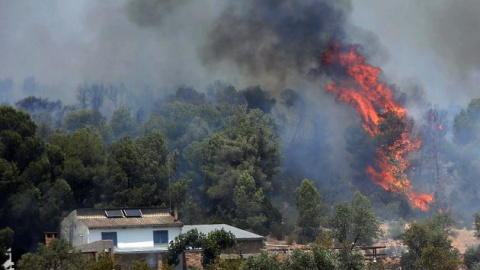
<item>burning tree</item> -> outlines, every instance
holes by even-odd
[[[393,90],[383,82],[379,80],[381,70],[366,64],[365,59],[354,46],[343,47],[337,44],[323,54],[323,64],[337,75],[335,81],[326,85],[327,91],[337,94],[337,100],[342,101],[352,106],[360,117],[362,126],[376,142],[376,157],[373,165],[367,167],[366,172],[372,181],[388,191],[404,194],[412,203],[415,208],[427,210],[433,199],[431,195],[414,192],[407,175],[407,171],[410,166],[408,159],[409,154],[419,149],[421,145],[421,140],[415,137],[412,132],[412,124],[407,117],[407,110],[395,99]]]
[[[434,207],[438,210],[444,210],[448,209],[446,191],[445,192],[446,186],[453,180],[453,166],[446,157],[445,148],[445,139],[447,127],[447,111],[434,108],[429,108],[424,115],[424,123],[422,127],[423,142],[420,160],[417,171],[419,176],[423,178],[427,177],[434,185],[435,204]]]

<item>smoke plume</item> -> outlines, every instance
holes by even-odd
[[[134,22],[140,26],[145,27],[154,27],[159,26],[163,23],[164,18],[173,13],[178,6],[180,6],[186,2],[186,0],[130,0],[126,5],[127,13],[129,18]]]
[[[305,75],[318,61],[319,56],[329,43],[346,39],[343,29],[350,9],[349,1],[304,1],[282,0],[253,1],[249,0],[241,3],[231,3],[222,13],[209,32],[207,42],[202,49],[201,59],[208,66],[224,61],[228,61],[238,66],[242,73],[248,76],[259,78],[266,77],[274,77],[281,86],[290,76]]]

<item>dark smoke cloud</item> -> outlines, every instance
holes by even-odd
[[[126,5],[127,13],[129,18],[140,26],[145,27],[151,27],[160,26],[166,17],[174,12],[175,9],[180,6],[187,2],[186,0],[130,0]]]
[[[344,27],[351,7],[349,1],[319,1],[269,0],[261,1],[247,0],[240,3],[231,3],[216,22],[214,26],[208,35],[208,40],[201,52],[201,59],[209,66],[225,60],[238,66],[243,73],[248,76],[259,77],[272,74],[281,84],[289,75],[304,74],[318,62],[318,56],[331,43],[345,40]]]

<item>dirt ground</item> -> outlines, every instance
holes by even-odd
[[[454,232],[458,235],[454,238],[452,238],[452,245],[459,250],[461,254],[464,254],[467,248],[469,247],[476,246],[480,244],[480,240],[478,239],[474,236],[474,231],[472,230],[462,229],[460,230],[454,230]]]
[[[480,245],[480,240],[474,236],[474,230],[460,229],[454,229],[453,232],[457,235],[451,238],[453,247],[459,250],[460,254],[464,254],[467,248],[475,246]],[[303,249],[307,248],[306,246],[294,243],[288,246],[286,241],[280,241],[273,238],[267,237],[266,243],[268,251],[270,245],[274,248],[279,245],[289,249],[294,249],[298,248]],[[399,248],[404,247],[400,241],[386,238],[384,238],[374,245],[381,245],[398,247]],[[385,232],[388,231],[388,225],[383,224],[381,227]]]
[[[474,234],[474,230],[469,230],[465,229],[455,229],[451,230],[455,233],[455,236],[450,238],[452,241],[452,246],[459,250],[460,254],[464,254],[467,248],[470,247],[476,246],[480,244],[480,240],[476,238]],[[401,242],[390,239],[383,239],[382,244],[385,244],[387,247],[391,245],[398,246],[402,246]],[[387,236],[388,228],[388,224],[381,224],[381,228]]]

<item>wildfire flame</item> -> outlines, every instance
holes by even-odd
[[[395,100],[393,91],[383,82],[378,79],[381,69],[368,65],[365,61],[365,57],[360,54],[354,46],[344,48],[337,44],[323,54],[323,65],[338,67],[345,71],[346,77],[339,82],[329,83],[326,87],[327,91],[337,94],[337,100],[340,100],[353,107],[362,120],[362,127],[373,137],[381,135],[380,124],[385,121],[384,112],[389,112],[406,124],[399,137],[395,139],[392,143],[380,146],[376,150],[377,156],[375,160],[375,167],[369,166],[366,170],[372,181],[388,191],[404,194],[411,202],[413,207],[426,211],[433,200],[431,195],[414,192],[406,172],[410,165],[407,158],[409,154],[419,149],[421,145],[421,140],[414,137],[411,131],[411,125],[407,118],[407,110]]]

